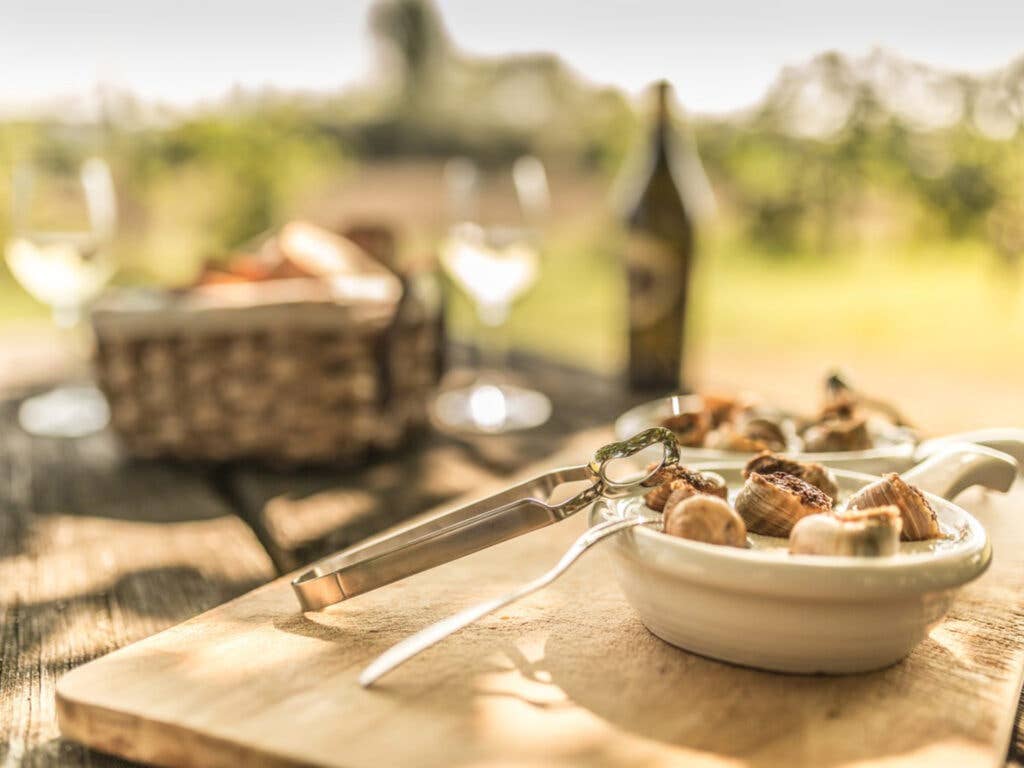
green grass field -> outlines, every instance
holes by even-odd
[[[1020,371],[1022,364],[1013,353],[1024,341],[1024,316],[1015,275],[1001,272],[981,247],[952,245],[892,254],[852,253],[788,262],[745,253],[725,237],[707,239],[700,253],[692,294],[693,310],[690,339],[697,349],[721,346],[814,357],[839,362],[848,357],[911,362],[933,368],[937,365],[981,367],[994,373]],[[624,357],[624,297],[614,238],[579,231],[551,244],[545,257],[544,272],[535,290],[518,305],[509,333],[516,344],[604,370],[616,369]],[[455,328],[470,333],[467,309],[459,307]]]

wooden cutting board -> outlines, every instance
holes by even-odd
[[[995,564],[983,578],[963,591],[951,614],[905,662],[878,673],[838,678],[776,675],[723,664],[675,649],[647,632],[624,601],[600,552],[589,555],[554,586],[452,637],[365,691],[356,682],[357,673],[371,658],[407,634],[474,601],[500,593],[549,567],[585,525],[582,516],[436,569],[316,614],[301,615],[285,577],[191,620],[70,672],[58,683],[58,715],[64,736],[125,757],[168,765],[211,765],[450,766],[787,765],[792,766],[1003,765],[1024,669],[1024,526],[1017,511],[1024,502],[1024,485],[1008,497],[969,490],[960,500],[985,522],[995,541]],[[606,435],[590,433],[577,440],[569,462],[585,457]]]

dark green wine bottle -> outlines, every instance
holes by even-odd
[[[671,91],[669,84],[663,81],[654,86],[656,104],[643,178],[633,185],[634,193],[626,210],[626,236],[624,258],[628,274],[629,300],[629,348],[628,379],[631,390],[647,392],[679,391],[683,384],[683,349],[688,295],[694,248],[694,225],[673,172],[673,133],[669,102]]]

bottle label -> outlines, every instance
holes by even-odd
[[[663,240],[645,233],[632,232],[627,239],[624,253],[628,270],[630,324],[634,329],[649,328],[655,325],[673,312],[680,298],[683,289],[679,253]]]

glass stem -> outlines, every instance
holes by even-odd
[[[52,307],[52,313],[54,322],[57,327],[65,330],[72,329],[78,326],[81,320],[82,313],[80,307],[75,305],[58,305]]]
[[[91,362],[93,352],[94,342],[90,326],[84,322],[84,311],[82,305],[68,305],[54,306],[52,310],[54,322],[58,330],[65,349],[70,353],[69,359],[75,376],[81,375],[88,367]]]
[[[499,303],[478,305],[479,334],[478,345],[478,361],[481,372],[480,379],[492,379],[500,381],[503,377],[507,362],[508,350],[507,323],[509,312],[509,304]]]

